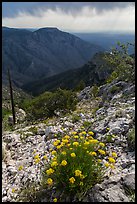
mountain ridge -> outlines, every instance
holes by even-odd
[[[76,68],[83,65],[96,53],[103,50],[103,48],[91,44],[82,40],[78,37],[63,31],[63,32],[56,28],[42,28],[32,32],[24,29],[23,30],[11,28],[5,28],[5,26],[2,30],[2,55],[3,59],[2,68],[3,82],[7,81],[6,80],[6,71],[8,67],[11,71],[11,74],[14,81],[20,86],[27,82],[28,82],[34,79],[40,79],[44,75],[47,77],[57,74],[70,69]]]

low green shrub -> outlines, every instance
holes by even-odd
[[[72,115],[72,122],[74,123],[78,122],[81,118],[79,115]]]
[[[69,90],[65,90],[59,89],[55,92],[46,92],[43,94],[31,100],[24,101],[23,105],[22,103],[22,108],[26,111],[27,115],[27,119],[31,121],[34,120],[43,119],[47,119],[48,117],[52,117],[56,115],[56,112],[60,111],[64,114],[71,111],[71,110],[75,110],[77,102],[77,100],[76,93]]]
[[[93,85],[95,86],[92,86],[91,91],[91,96],[96,97],[98,96],[99,91],[99,87],[97,85]]]
[[[35,136],[37,134],[38,128],[34,126],[35,127],[31,127],[27,130],[33,133]]]
[[[84,128],[86,129],[90,127],[91,126],[91,122],[87,121],[84,121],[83,124]]]
[[[113,94],[119,91],[120,89],[121,88],[115,85],[114,85],[109,89],[111,90],[109,90],[111,94]]]
[[[2,118],[3,120],[5,116],[10,115],[12,114],[11,110],[10,110],[6,108],[2,108]]]

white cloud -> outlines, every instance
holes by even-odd
[[[13,18],[8,18],[6,17],[2,19],[2,25],[4,26],[22,28],[31,28],[52,27],[56,27],[60,29],[65,31],[82,32],[94,32],[109,31],[134,32],[135,30],[135,8],[133,7],[119,8],[98,13],[95,8],[92,8],[88,6],[84,6],[82,9],[77,12],[73,13],[69,12],[65,13],[62,9],[58,8],[56,10],[48,9],[44,10],[39,8],[37,11],[38,15],[34,15],[24,12],[20,12],[19,15]]]

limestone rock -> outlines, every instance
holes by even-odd
[[[128,174],[124,176],[123,181],[124,186],[130,189],[135,191],[135,173],[130,173],[132,174]]]

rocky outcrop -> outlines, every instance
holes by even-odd
[[[129,90],[131,86],[130,84],[120,83],[123,88],[118,92],[113,92],[111,99],[105,101],[105,105],[94,112],[92,107],[96,108],[100,101],[98,98],[94,99],[89,96],[87,99],[82,97],[77,106],[77,111],[74,111],[71,115],[58,117],[47,124],[38,124],[31,126],[19,128],[12,132],[4,132],[2,138],[3,142],[8,152],[7,157],[2,162],[2,202],[11,202],[16,201],[17,195],[16,191],[13,193],[12,189],[19,189],[30,181],[35,181],[39,182],[41,178],[40,172],[46,162],[50,160],[51,156],[50,149],[53,149],[53,141],[65,134],[68,134],[73,131],[79,131],[83,125],[88,125],[84,127],[89,131],[95,131],[95,137],[102,141],[106,142],[108,151],[114,150],[118,156],[114,169],[106,174],[103,182],[95,185],[92,189],[89,190],[82,200],[82,202],[130,202],[130,192],[135,193],[135,149],[129,149],[128,144],[128,133],[135,124],[135,98],[133,92],[127,97],[125,97],[125,90]],[[34,156],[38,154],[41,160],[39,164],[34,163]],[[75,122],[73,122],[73,114],[77,114],[80,118]],[[84,96],[90,92],[90,87],[87,87],[87,89],[83,90]],[[42,198],[41,202],[47,202],[46,198]],[[24,167],[21,171],[17,170],[20,166]],[[47,160],[42,159],[45,154],[47,156]],[[38,130],[32,134],[31,134],[34,128]],[[67,197],[65,201],[66,203],[69,199]],[[21,136],[25,134],[25,137]]]

